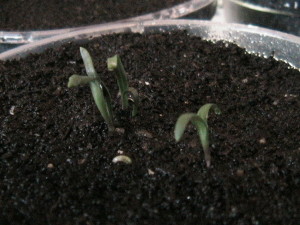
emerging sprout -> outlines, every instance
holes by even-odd
[[[217,106],[218,105],[209,103],[204,105],[198,110],[197,114],[195,113],[187,113],[180,115],[176,123],[174,133],[176,142],[180,141],[181,138],[189,122],[190,122],[196,127],[203,149],[206,163],[207,167],[210,167],[211,163],[211,156],[209,148],[209,137],[208,126],[207,122],[209,110],[213,109],[216,114],[220,114],[221,112]]]
[[[108,90],[101,80],[94,67],[92,59],[88,51],[84,48],[80,47],[80,52],[85,66],[86,72],[88,76],[85,76],[73,75],[69,78],[68,87],[76,87],[76,86],[85,84],[89,84],[92,92],[92,95],[97,106],[102,116],[106,122],[110,131],[114,130],[113,120],[113,116],[111,106],[111,98]]]
[[[131,87],[128,87],[128,83],[125,70],[121,61],[120,57],[117,55],[107,59],[107,66],[109,71],[113,71],[115,74],[119,88],[119,92],[121,97],[122,109],[127,109],[129,105],[129,101],[131,101],[133,105],[133,109],[132,114],[133,118],[137,113],[137,109],[139,101],[138,94],[137,90]]]
[[[108,59],[107,62],[108,70],[110,71],[114,71],[116,76],[117,82],[120,90],[121,98],[122,105],[123,109],[127,109],[129,105],[128,102],[128,82],[126,77],[126,73],[120,58],[118,55],[116,55]]]
[[[139,96],[137,90],[135,88],[131,87],[129,87],[128,90],[128,99],[132,104],[132,117],[135,117],[137,115],[138,111],[139,100]]]

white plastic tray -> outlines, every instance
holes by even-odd
[[[188,0],[185,2],[166,9],[161,10],[156,12],[143,15],[109,23],[104,23],[107,24],[134,21],[152,20],[163,19],[172,19],[186,17],[194,18],[199,19],[208,19],[212,18],[215,12],[217,5],[217,0]],[[92,28],[100,25],[91,25],[89,26],[85,26],[60,29],[45,30],[39,31],[16,31],[12,32],[8,31],[0,31],[0,44],[9,44],[13,45],[18,44],[25,44],[29,43],[49,37],[60,34],[76,30],[80,30],[86,28]],[[8,48],[9,46],[5,47]]]
[[[105,26],[95,26],[84,29],[66,33],[45,39],[29,44],[18,47],[0,54],[0,60],[16,59],[17,58],[24,57],[31,53],[38,53],[43,51],[47,48],[58,46],[71,41],[77,42],[85,40],[89,40],[95,37],[107,34],[125,32],[137,32],[141,33],[154,32],[164,32],[172,30],[187,30],[188,33],[192,35],[200,36],[205,39],[212,40],[222,40],[235,43],[244,48],[249,52],[258,54],[266,57],[271,56],[284,61],[295,67],[300,68],[300,38],[296,36],[261,28],[251,26],[235,24],[217,23],[207,21],[191,20],[155,20],[157,21],[130,22],[116,23]]]

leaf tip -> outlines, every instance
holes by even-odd
[[[112,71],[116,69],[117,65],[117,55],[114,56],[107,59],[107,67],[109,71]]]

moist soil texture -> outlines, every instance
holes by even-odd
[[[69,43],[56,49],[48,50],[40,55],[31,55],[19,61],[0,61],[0,102],[1,106],[0,117],[0,224],[163,224],[237,224],[242,225],[257,224],[298,224],[300,217],[299,211],[300,185],[300,131],[299,112],[300,72],[272,58],[265,59],[247,53],[236,45],[221,42],[213,43],[189,36],[185,31],[159,34],[120,34],[102,37],[88,43],[77,44]],[[117,128],[115,132],[108,133],[107,127],[94,103],[88,86],[71,89],[67,88],[68,77],[74,74],[86,74],[79,50],[80,45],[89,50],[94,60],[95,67],[111,93]],[[206,103],[216,103],[222,111],[221,115],[210,114],[209,120],[212,160],[212,166],[207,169],[199,139],[193,126],[189,126],[180,142],[174,143],[174,126],[179,114],[196,111]],[[114,74],[107,70],[106,59],[115,54],[120,55],[129,79],[129,85],[138,90],[140,98],[139,113],[134,119],[127,111],[122,110],[117,95],[118,89]],[[113,158],[119,155],[126,155],[132,159],[132,164],[112,163]]]
[[[289,12],[297,14],[300,14],[300,0],[271,0],[273,1],[267,0],[244,0],[247,2],[261,6],[273,9],[278,10]]]
[[[0,0],[0,30],[10,31],[17,30],[34,30],[49,29],[73,27],[96,24],[124,19],[156,11],[176,5],[188,1],[186,0],[145,0],[141,1],[133,0],[53,0],[49,1],[45,0],[12,0]]]

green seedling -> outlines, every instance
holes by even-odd
[[[209,103],[204,105],[199,109],[197,113],[185,113],[179,116],[179,117],[176,123],[174,133],[176,142],[180,141],[187,126],[190,121],[196,128],[203,148],[206,164],[207,167],[210,167],[211,163],[211,155],[209,147],[209,137],[208,124],[207,122],[208,116],[210,109],[214,110],[215,114],[220,114],[221,112],[217,106],[218,105]]]
[[[128,82],[125,70],[120,58],[117,54],[107,60],[107,66],[109,71],[113,71],[115,74],[119,88],[119,91],[121,98],[122,109],[127,109],[129,106],[129,101],[131,101],[133,106],[132,116],[134,116],[137,114],[137,110],[139,101],[138,94],[137,90],[131,87],[128,87]]]
[[[102,116],[106,122],[110,131],[114,130],[113,117],[111,105],[111,99],[109,91],[101,80],[94,67],[92,59],[88,51],[84,48],[80,47],[80,52],[85,66],[86,72],[88,76],[73,75],[69,78],[68,87],[76,87],[80,85],[89,84],[91,89],[92,95],[97,106]]]
[[[127,109],[129,105],[128,100],[128,83],[125,70],[121,61],[120,57],[117,55],[114,56],[107,59],[107,66],[109,71],[111,71],[115,72],[116,77],[120,92],[121,96],[122,107],[123,109]]]
[[[132,117],[135,117],[137,115],[138,111],[139,100],[139,96],[137,90],[135,88],[131,87],[129,87],[128,90],[129,97],[128,98],[132,103],[132,108],[133,106],[132,113]]]
[[[137,90],[135,88],[131,87],[129,87],[127,92],[128,94],[129,105],[132,105],[132,117],[135,117],[137,115],[138,111],[139,100],[139,96]],[[121,96],[121,94],[122,93],[118,92],[118,96]]]

